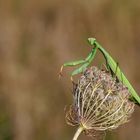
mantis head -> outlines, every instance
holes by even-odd
[[[95,43],[96,39],[94,38],[88,38],[88,42],[92,47]]]

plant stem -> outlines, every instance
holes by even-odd
[[[73,140],[77,140],[77,139],[80,134],[84,129],[81,125],[77,130],[73,138]]]

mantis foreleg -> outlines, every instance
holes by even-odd
[[[71,76],[78,74],[84,71],[94,58],[97,51],[97,47],[96,47],[94,48],[93,48],[91,52],[89,54],[85,59],[86,60],[81,60],[65,63],[63,64],[61,68],[59,76],[60,75],[62,75],[62,73],[63,67],[68,66],[74,66],[78,65],[83,64],[82,66],[72,72]]]

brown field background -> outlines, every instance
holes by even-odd
[[[71,90],[72,86],[68,74],[73,69],[69,68],[64,70],[64,75],[62,79],[58,79],[58,73],[61,65],[66,61],[84,58],[91,50],[86,41],[87,37],[94,37],[111,53],[135,88],[140,95],[140,10],[140,2],[136,0],[117,0],[115,1],[109,0],[31,0],[0,0],[0,140],[71,140],[75,132],[76,127],[73,128],[65,123],[64,107],[72,102]],[[112,132],[107,134],[106,140],[139,140],[140,132],[140,108],[137,106],[130,122]],[[101,64],[103,60],[101,55],[97,55],[94,65]],[[91,138],[81,135],[79,140],[90,140]]]

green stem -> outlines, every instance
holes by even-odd
[[[77,140],[77,139],[80,134],[84,129],[81,125],[77,130],[73,138],[73,140]]]

